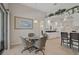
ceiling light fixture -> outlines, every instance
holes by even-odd
[[[50,20],[48,20],[48,24],[50,24]]]
[[[34,23],[38,23],[38,21],[36,20],[34,20]]]

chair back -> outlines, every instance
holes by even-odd
[[[68,38],[68,33],[66,32],[61,32],[61,38],[64,38],[62,37],[67,38]]]
[[[46,43],[46,41],[48,38],[47,34],[43,34],[45,35],[41,38],[40,39],[40,44],[39,48],[44,48]]]
[[[36,35],[33,33],[28,33],[28,37],[32,37]]]
[[[43,37],[47,39],[48,37],[49,36],[45,33],[44,32]]]
[[[79,33],[70,33],[70,38],[72,39],[79,40]]]
[[[48,38],[47,34],[45,34],[45,35],[35,42],[35,46],[40,49],[44,47],[45,47],[46,41]]]

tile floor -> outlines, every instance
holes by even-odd
[[[60,39],[56,38],[52,38],[52,39],[47,40],[45,50],[45,55],[78,55],[79,54],[78,51],[71,49],[65,46],[61,46],[60,43]],[[42,53],[40,52],[37,54],[34,53],[34,51],[31,53],[30,53],[27,51],[26,51],[23,53],[21,53],[21,52],[23,48],[24,47],[20,44],[18,45],[11,46],[13,47],[9,50],[5,50],[3,54],[4,55],[42,55]]]

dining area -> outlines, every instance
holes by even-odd
[[[18,4],[9,4],[9,8],[11,12],[11,19],[10,28],[8,32],[8,38],[10,38],[6,41],[8,41],[8,51],[7,49],[5,53],[4,51],[4,54],[15,55],[21,54],[21,55],[25,54],[26,55],[30,54],[29,55],[33,54],[31,55],[36,55],[40,53],[41,53],[41,55],[69,55],[79,54],[79,32],[78,34],[79,30],[79,14],[77,8],[78,10],[79,6],[77,6],[77,4],[60,4],[60,6],[56,8],[60,8],[58,9],[55,10],[58,10],[52,13],[51,12],[47,14],[44,14],[44,13],[40,11],[35,8],[36,9],[31,8],[31,6],[24,6],[20,4],[16,3]],[[44,6],[45,7],[44,5],[38,4],[40,7]],[[67,5],[71,7],[67,8],[66,6],[68,6]],[[52,5],[50,4],[45,4],[48,5]],[[65,9],[61,9],[64,8],[65,6]],[[76,52],[76,53],[74,52],[75,50]],[[34,54],[31,53],[34,52]],[[73,12],[74,9],[74,14]],[[30,5],[32,5],[31,3]],[[36,5],[35,3],[34,5]],[[71,6],[69,5],[73,5]],[[59,7],[63,7],[61,8]],[[41,9],[43,8],[39,8]],[[51,10],[52,12],[52,9]]]
[[[12,45],[11,49],[4,52],[3,55],[7,54],[8,55],[78,55],[79,53],[77,47],[75,50],[74,45],[73,46],[72,43],[70,48],[70,43],[69,38],[67,42],[65,35],[62,36],[60,32],[61,38],[54,38],[53,34],[52,37],[52,39],[49,39],[48,35],[49,36],[47,33],[45,33],[41,36],[36,35],[32,37],[29,37],[30,32],[29,34],[28,32],[28,37],[19,36],[19,40],[21,40],[21,44],[13,45]],[[36,33],[32,32],[31,31],[31,35],[34,35]]]
[[[37,36],[33,33],[28,33],[28,37],[25,38],[21,37],[20,37],[24,46],[24,47],[21,51],[22,54],[27,51],[29,51],[29,53],[32,53],[34,50],[35,55],[40,53],[41,51],[41,55],[48,55],[49,53],[49,55],[53,53],[54,54],[59,54],[57,55],[62,54],[78,54],[79,50],[79,33],[75,32],[67,33],[69,32],[62,32],[60,33],[61,37],[62,38],[53,38],[53,35],[51,40],[50,38],[49,40],[48,34],[46,33],[42,33],[42,36],[38,37],[40,36]]]
[[[48,35],[46,33],[42,33],[42,36],[38,37],[40,36],[35,35],[35,33],[28,33],[28,37],[24,37],[20,36],[22,42],[24,46],[23,50],[20,52],[22,53],[27,50],[30,52],[28,53],[30,53],[35,50],[35,54],[39,53],[39,51],[42,52],[43,55],[45,55],[45,48],[46,42],[48,38]]]

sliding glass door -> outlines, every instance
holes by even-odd
[[[0,55],[4,49],[7,49],[7,13],[5,8],[3,4],[0,3]]]
[[[4,48],[4,13],[0,7],[0,54]]]

